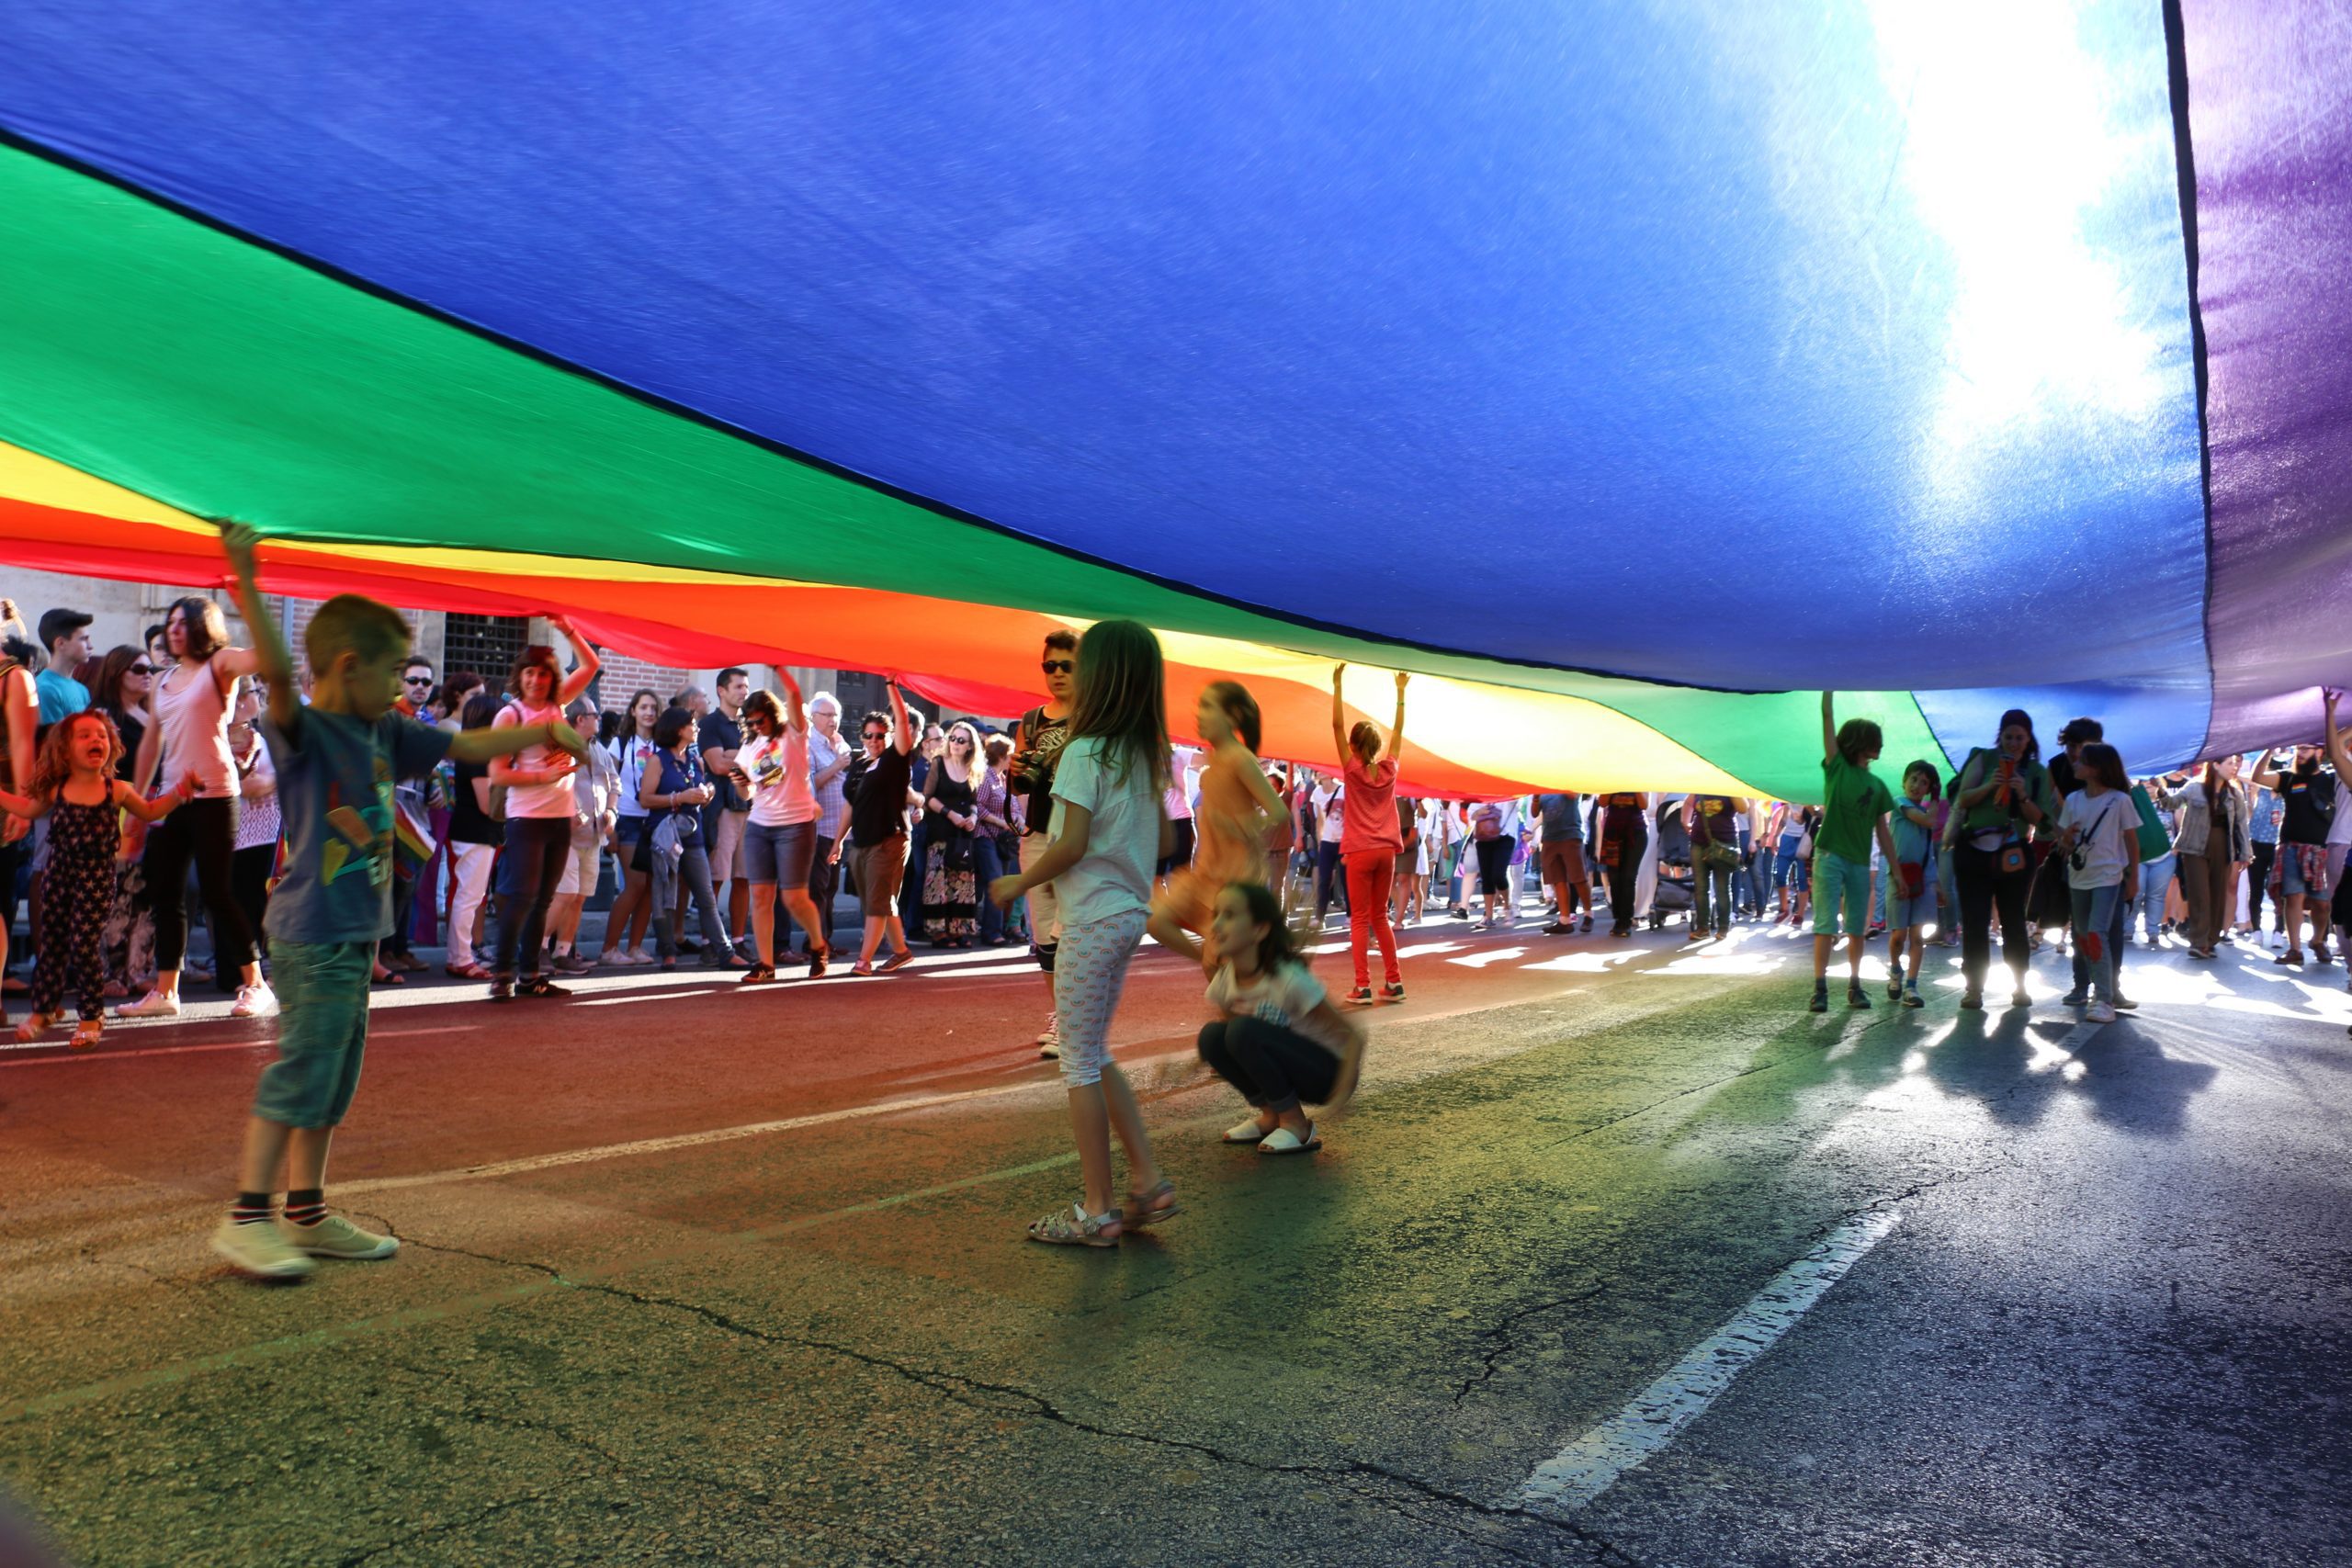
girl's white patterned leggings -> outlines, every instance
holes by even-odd
[[[1144,934],[1148,914],[1139,909],[1097,920],[1063,926],[1053,971],[1057,1023],[1060,1040],[1060,1069],[1066,1084],[1075,1087],[1095,1085],[1112,1060],[1107,1043],[1108,1031],[1123,988],[1128,964]]]

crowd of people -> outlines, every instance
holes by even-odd
[[[109,998],[130,1019],[177,1013],[192,908],[211,926],[214,981],[234,987],[236,1016],[285,1015],[247,1133],[241,1192],[214,1245],[251,1273],[298,1275],[318,1257],[384,1257],[397,1245],[324,1210],[326,1144],[356,1091],[369,989],[425,967],[411,945],[437,914],[452,976],[485,983],[490,1002],[563,997],[560,977],[596,967],[674,966],[688,953],[763,986],[786,965],[870,975],[905,968],[916,940],[948,948],[1024,942],[1046,977],[1040,1054],[1061,1062],[1082,1169],[1080,1197],[1028,1227],[1036,1241],[1102,1247],[1178,1213],[1107,1040],[1129,962],[1146,936],[1202,964],[1210,1011],[1199,1054],[1252,1108],[1226,1138],[1276,1156],[1319,1146],[1309,1107],[1344,1104],[1360,1070],[1365,1032],[1347,1010],[1406,1000],[1396,931],[1442,915],[1485,930],[1515,925],[1531,869],[1546,899],[1544,936],[1589,935],[1605,899],[1611,941],[1687,912],[1690,943],[1723,941],[1739,920],[1811,931],[1815,1013],[1842,942],[1849,1008],[1871,1007],[1860,969],[1871,939],[1886,939],[1889,1000],[1917,1009],[1928,947],[1959,945],[1963,1010],[1983,1008],[1996,933],[2020,1007],[2030,953],[2054,931],[2073,959],[2072,1004],[2102,1021],[2134,1005],[2121,987],[2133,927],[2207,960],[2273,906],[2280,965],[2332,963],[2332,927],[2352,925],[2344,883],[2352,767],[2329,690],[2316,743],[2135,782],[2094,717],[2069,720],[2046,759],[2030,715],[2012,710],[1951,776],[1924,758],[1882,776],[1882,730],[1823,700],[1821,804],[1628,790],[1468,802],[1401,796],[1409,678],[1399,673],[1390,725],[1350,719],[1335,669],[1329,768],[1263,761],[1258,705],[1237,682],[1203,690],[1183,747],[1170,740],[1159,644],[1134,622],[1050,633],[1040,653],[1045,701],[1005,727],[925,719],[893,676],[851,739],[832,694],[755,690],[743,669],[721,671],[712,694],[638,692],[608,712],[590,702],[599,654],[559,617],[571,657],[531,646],[495,688],[470,671],[438,680],[394,611],[346,595],[317,610],[300,672],[251,581],[251,536],[225,534],[253,649],[232,647],[218,604],[184,598],[139,648],[92,656],[85,613],[49,611],[36,646],[0,601],[1,886],[28,886],[36,958],[21,1042],[58,1026],[72,991],[77,1049],[98,1043]],[[1353,982],[1335,1003],[1303,956],[1340,903]],[[594,960],[582,950],[583,912],[607,878],[617,886]],[[856,955],[835,954],[832,911],[842,890],[858,900]],[[1114,1188],[1112,1139],[1126,1152],[1128,1191]]]

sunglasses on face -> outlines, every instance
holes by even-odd
[[[876,729],[864,730],[864,739],[870,740],[881,740],[887,739],[887,731]]]
[[[1041,671],[1047,675],[1074,672],[1075,661],[1071,660],[1048,660],[1041,662]]]
[[[144,662],[135,663],[129,668],[127,673],[143,676],[152,676],[154,672],[154,666]]]
[[[428,686],[432,683],[430,676],[423,677],[403,677],[403,683],[412,686]]]

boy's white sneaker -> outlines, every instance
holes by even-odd
[[[2116,1022],[2118,1015],[2116,1010],[2106,1002],[2095,1002],[2086,1010],[2085,1019],[2086,1022],[2103,1024]]]
[[[286,1237],[277,1224],[268,1221],[243,1224],[224,1218],[210,1238],[210,1248],[243,1272],[256,1279],[274,1280],[299,1279],[313,1272],[317,1265]]]
[[[278,1229],[290,1245],[304,1255],[332,1258],[367,1260],[390,1257],[400,1248],[398,1238],[368,1231],[338,1214],[328,1213],[315,1224],[307,1226],[281,1221]]]
[[[232,1011],[232,1016],[240,1019],[266,1018],[275,1016],[279,1010],[277,999],[266,982],[240,987]]]
[[[181,1010],[176,996],[152,989],[137,1002],[124,1005],[117,1010],[118,1018],[136,1019],[176,1017]]]

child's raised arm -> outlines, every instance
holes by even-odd
[[[1825,762],[1837,757],[1836,725],[1834,715],[1834,691],[1823,690],[1821,706]]]
[[[1407,687],[1409,680],[1408,672],[1399,671],[1396,675],[1396,706],[1387,750],[1388,760],[1401,767],[1401,760],[1403,752]]]
[[[151,799],[126,781],[118,779],[112,782],[113,804],[149,823],[160,820],[194,795],[198,788],[198,782],[192,773],[174,790]]]

